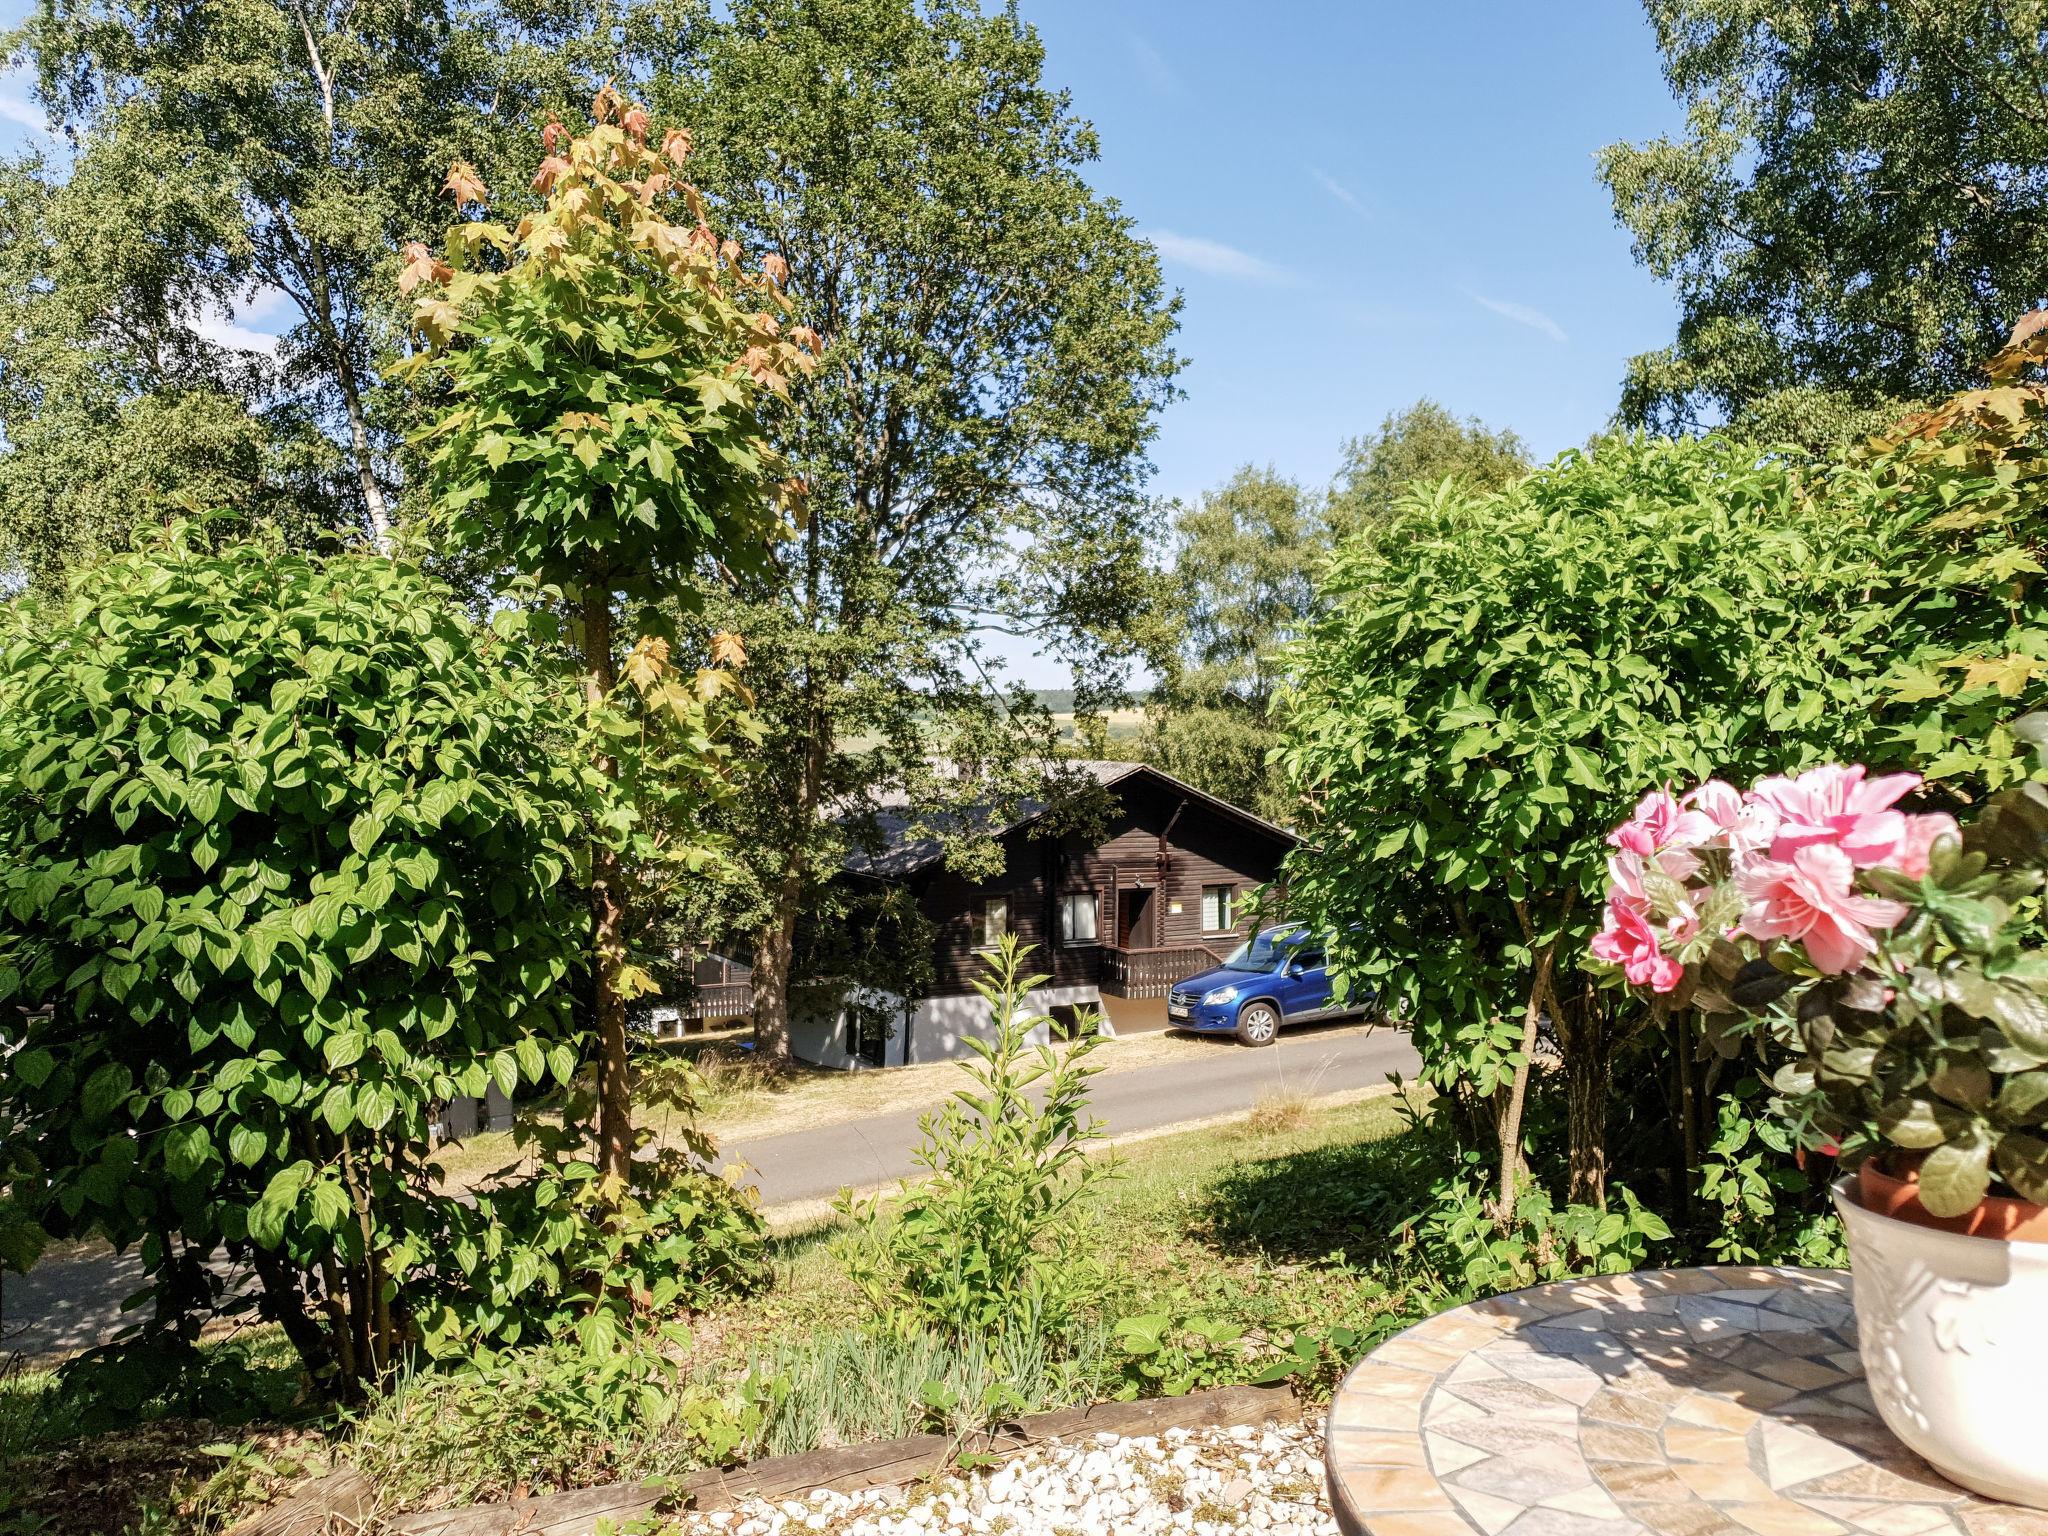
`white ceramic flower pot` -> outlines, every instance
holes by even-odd
[[[1897,1437],[1953,1482],[1999,1500],[2048,1509],[2048,1439],[2041,1416],[2042,1391],[2048,1383],[2048,1243],[1959,1235],[1880,1214],[1858,1202],[1851,1180],[1842,1180],[1833,1192],[1848,1233],[1861,1352],[1869,1389],[1884,1421]]]

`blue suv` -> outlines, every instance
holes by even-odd
[[[1220,966],[1176,983],[1168,996],[1168,1026],[1200,1032],[1231,1032],[1246,1045],[1261,1046],[1272,1044],[1282,1025],[1329,1019],[1369,1011],[1370,999],[1361,997],[1339,1002],[1333,995],[1326,964],[1325,942],[1299,923],[1256,933]]]

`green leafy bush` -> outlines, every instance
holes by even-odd
[[[342,1386],[390,1367],[411,1332],[418,1277],[436,1263],[448,1216],[426,1159],[428,1121],[440,1100],[569,1080],[579,1056],[571,1003],[589,916],[577,897],[594,776],[557,751],[569,727],[506,623],[497,635],[465,622],[446,591],[406,564],[352,553],[311,559],[256,542],[205,553],[180,530],[78,577],[62,603],[25,601],[8,612],[0,674],[0,972],[9,1044],[0,1101],[31,1170],[14,1192],[53,1237],[102,1231],[121,1248],[137,1244],[151,1281],[151,1330],[189,1342],[218,1298],[207,1260],[224,1253],[253,1264],[263,1297],[319,1381]]]
[[[1125,1380],[1117,1396],[1130,1400],[1143,1396],[1181,1396],[1193,1391],[1246,1380],[1254,1374],[1251,1363],[1262,1341],[1249,1336],[1243,1325],[1226,1317],[1211,1317],[1172,1307],[1120,1319],[1114,1329],[1114,1344],[1123,1361]]]
[[[1526,1188],[1505,1220],[1478,1180],[1460,1177],[1446,1181],[1413,1235],[1417,1256],[1442,1275],[1458,1277],[1469,1294],[1483,1296],[1580,1275],[1620,1273],[1641,1267],[1649,1260],[1652,1245],[1670,1240],[1673,1234],[1660,1216],[1642,1206],[1628,1189],[1616,1185],[1620,1210],[1569,1204],[1560,1210],[1540,1184]]]
[[[594,1352],[605,1334],[591,1331],[593,1315],[615,1328],[701,1306],[715,1298],[757,1291],[770,1280],[756,1195],[704,1170],[692,1151],[668,1146],[649,1148],[635,1158],[630,1180],[621,1188],[608,1187],[581,1136],[555,1133],[542,1136],[538,1168],[493,1181],[476,1191],[472,1204],[452,1209],[436,1275],[443,1300],[422,1318],[421,1342],[437,1358],[460,1358],[480,1345],[504,1347],[577,1333]],[[590,1123],[588,1101],[572,1098],[564,1116],[571,1125]]]
[[[1048,979],[1023,973],[1023,952],[1010,936],[989,959],[991,978],[975,982],[996,1027],[994,1043],[969,1038],[976,1059],[960,1063],[968,1082],[941,1111],[924,1116],[916,1161],[931,1176],[903,1186],[889,1212],[879,1197],[842,1198],[837,1208],[852,1228],[842,1254],[849,1276],[886,1328],[902,1332],[931,1327],[956,1336],[1055,1335],[1064,1329],[1094,1289],[1077,1207],[1110,1170],[1087,1156],[1087,1143],[1100,1135],[1098,1123],[1085,1118],[1092,1067],[1086,1060],[1101,1038],[1085,1023],[1082,1038],[1060,1049],[1027,1043],[1030,1033],[1052,1020],[1025,1007],[1027,995]]]
[[[1324,1330],[1298,1329],[1278,1355],[1251,1379],[1259,1385],[1291,1380],[1304,1395],[1314,1399],[1326,1399],[1354,1362],[1379,1340],[1407,1323],[1408,1319],[1389,1314],[1378,1329],[1363,1331],[1343,1326]]]
[[[1660,775],[1775,768],[1820,754],[1874,698],[1890,614],[1867,595],[1888,569],[1867,524],[1811,500],[1794,468],[1729,442],[1606,438],[1588,453],[1571,452],[1496,496],[1418,487],[1382,529],[1344,544],[1323,573],[1324,614],[1295,654],[1284,758],[1312,808],[1306,847],[1291,860],[1290,900],[1338,937],[1333,958],[1350,983],[1410,1003],[1427,1081],[1456,1100],[1480,1102],[1506,1160],[1501,1199],[1512,1206],[1521,1138],[1514,1088],[1525,1079],[1539,1015],[1552,1023],[1570,1084],[1571,1200],[1600,1204],[1607,1088],[1614,1057],[1640,1027],[1641,1009],[1575,979],[1571,968],[1598,924],[1609,828]]]
[[[1494,1226],[1513,1229],[1521,1190],[1542,1159],[1523,1115],[1539,1035],[1559,1047],[1567,1166],[1554,1186],[1568,1204],[1601,1208],[1611,1170],[1669,1215],[1688,1251],[1823,1258],[1837,1250],[1821,1187],[1727,1105],[1779,1065],[1770,1045],[1684,1011],[1656,1029],[1641,1001],[1590,983],[1576,965],[1600,919],[1611,828],[1647,787],[1720,775],[1741,782],[1835,758],[1925,770],[1930,807],[1971,803],[2028,771],[2013,721],[2048,690],[2048,625],[2041,622],[2042,452],[2048,388],[2012,379],[2048,356],[2048,338],[2036,332],[1993,363],[1994,384],[1904,425],[1895,441],[1811,461],[1719,440],[1606,439],[1489,498],[1442,487],[1412,490],[1385,527],[1344,542],[1321,575],[1323,614],[1294,655],[1284,760],[1309,812],[1289,883],[1295,907],[1339,936],[1334,959],[1351,984],[1410,1001],[1427,1079],[1446,1096],[1466,1147],[1485,1147]],[[1619,1072],[1635,1086],[1625,1106],[1609,1094]]]
[[[1749,1076],[1718,1100],[1716,1133],[1705,1148],[1700,1169],[1699,1202],[1714,1219],[1706,1244],[1716,1263],[1762,1263],[1824,1268],[1847,1268],[1848,1254],[1839,1216],[1815,1203],[1816,1179],[1795,1162],[1796,1152],[1792,1131],[1769,1112],[1765,1084]]]
[[[507,1497],[519,1488],[540,1492],[676,1474],[704,1465],[728,1462],[758,1437],[780,1389],[776,1383],[752,1375],[731,1384],[704,1383],[693,1375],[691,1335],[679,1324],[619,1331],[599,1312],[566,1334],[511,1350],[480,1349],[447,1369],[403,1377],[361,1415],[350,1436],[347,1458],[374,1480],[386,1498],[401,1503],[460,1503]]]

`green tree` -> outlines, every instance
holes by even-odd
[[[628,956],[627,876],[631,861],[685,855],[702,840],[692,815],[719,766],[706,739],[705,702],[731,683],[731,671],[707,667],[686,678],[672,662],[657,608],[705,564],[739,572],[761,564],[797,491],[761,434],[758,405],[812,365],[809,331],[778,322],[786,264],[772,251],[753,266],[702,222],[702,196],[679,178],[690,136],[673,128],[652,146],[648,114],[605,87],[594,102],[595,126],[574,139],[552,122],[535,186],[547,200],[513,229],[479,218],[449,229],[445,259],[414,243],[399,282],[417,295],[412,321],[429,345],[406,370],[439,412],[419,437],[436,506],[454,543],[490,569],[510,574],[522,595],[560,601],[570,610],[600,774],[628,791],[596,836],[591,868],[601,1170],[623,1187],[631,1180],[634,1142],[625,1004],[653,982]],[[635,809],[658,799],[685,846],[662,850]],[[488,192],[469,166],[457,162],[447,182],[459,205],[481,204]],[[628,646],[616,622],[619,602],[630,604],[641,634]],[[713,660],[739,660],[738,642],[722,634],[708,647]],[[669,209],[687,209],[692,223],[672,222]]]
[[[289,400],[251,410],[245,364],[195,334],[135,336],[147,317],[126,312],[119,284],[85,268],[93,242],[78,228],[77,199],[67,196],[32,162],[0,166],[0,479],[0,579],[26,582],[58,595],[67,570],[127,541],[137,522],[178,520],[201,513],[228,514],[208,526],[245,535],[254,520],[274,523],[299,539],[341,520],[333,479],[337,456],[330,441]]]
[[[2041,55],[2048,10],[2039,0],[1935,0],[1843,5],[1820,0],[1646,0],[1671,87],[1688,112],[1684,136],[1608,147],[1600,169],[1641,262],[1675,288],[1682,314],[1674,345],[1632,360],[1621,404],[1623,420],[1664,430],[1692,430],[1722,422],[1819,446],[1880,424],[1895,402],[1937,398],[1960,386],[2035,301],[2048,252],[2048,88]]]
[[[11,168],[0,285],[10,324],[0,335],[0,421],[7,447],[10,510],[0,529],[0,561],[48,575],[53,562],[126,534],[125,515],[206,502],[236,508],[285,499],[295,520],[386,535],[395,517],[401,416],[381,385],[379,358],[399,350],[401,309],[388,293],[393,250],[435,225],[434,187],[421,171],[462,157],[489,173],[530,154],[526,124],[617,64],[619,13],[563,5],[507,6],[484,0],[220,0],[195,11],[120,0],[42,0],[7,45],[34,65],[39,99],[75,148],[61,166],[31,161]],[[220,320],[252,300],[289,318],[275,350],[219,341]],[[62,446],[111,436],[118,451],[67,460]],[[671,8],[647,2],[634,11],[651,34]],[[205,427],[196,443],[155,435],[182,425]]]
[[[1889,610],[1865,596],[1886,569],[1864,523],[1808,498],[1789,468],[1719,439],[1681,443],[1610,438],[1489,496],[1448,483],[1411,489],[1382,529],[1343,543],[1325,575],[1325,610],[1296,654],[1293,686],[1283,698],[1287,771],[1309,807],[1306,849],[1290,862],[1290,900],[1332,934],[1349,983],[1409,1004],[1427,1076],[1493,1126],[1501,1176],[1501,1209],[1512,1211],[1522,1168],[1522,1111],[1539,1018],[1549,1015],[1563,1052],[1569,1109],[1571,1199],[1598,1204],[1605,1195],[1607,1097],[1614,1058],[1643,1025],[1644,1015],[1574,971],[1600,918],[1608,829],[1623,819],[1644,785],[1725,775],[1742,781],[1836,752],[1877,700]]]
[[[759,574],[740,573],[705,600],[705,622],[747,635],[762,738],[747,793],[731,802],[730,841],[741,867],[723,924],[753,937],[756,1025],[767,1057],[787,1052],[787,994],[800,914],[819,909],[849,847],[872,843],[886,802],[984,868],[992,852],[983,810],[1043,789],[1035,760],[1053,750],[1051,723],[1025,692],[993,685],[989,633],[1023,634],[1070,661],[1091,699],[1120,692],[1129,618],[1143,602],[1150,509],[1141,494],[1146,446],[1178,363],[1168,348],[1176,307],[1131,219],[1083,180],[1096,137],[1042,77],[1043,47],[1012,11],[987,16],[962,0],[742,0],[689,65],[653,82],[655,100],[700,127],[705,145],[694,170],[722,220],[745,244],[785,259],[801,315],[825,337],[821,365],[775,433],[810,488],[811,521]]]
[[[1147,758],[1191,783],[1284,824],[1295,819],[1294,799],[1272,754],[1280,738],[1269,711],[1284,669],[1282,652],[1316,612],[1315,572],[1335,541],[1382,524],[1412,485],[1450,479],[1471,493],[1500,489],[1528,471],[1527,451],[1512,430],[1492,431],[1475,417],[1462,421],[1426,397],[1345,445],[1345,463],[1328,495],[1313,493],[1273,472],[1247,466],[1192,507],[1176,506],[1174,563],[1160,585],[1150,624],[1160,680],[1149,704],[1142,746]]]
[[[77,573],[61,602],[25,598],[5,614],[0,666],[0,991],[9,1053],[0,1083],[0,1119],[11,1120],[12,1192],[51,1237],[104,1233],[119,1249],[138,1245],[153,1297],[152,1344],[130,1362],[160,1366],[192,1342],[219,1298],[208,1261],[223,1253],[253,1266],[264,1301],[323,1388],[345,1392],[388,1371],[414,1333],[421,1275],[437,1264],[448,1212],[433,1191],[427,1129],[437,1101],[569,1080],[578,1056],[572,1007],[589,918],[574,894],[599,781],[554,750],[574,726],[568,703],[540,685],[510,616],[495,635],[465,622],[445,589],[405,564],[360,554],[315,561],[257,542],[208,553],[179,525],[160,542]]]
[[[1345,461],[1329,500],[1328,519],[1338,536],[1384,521],[1412,484],[1453,479],[1470,492],[1501,490],[1531,468],[1526,444],[1510,429],[1490,429],[1477,416],[1460,420],[1438,403],[1425,397],[1402,411],[1385,416],[1377,432],[1356,437],[1346,444]]]
[[[1272,470],[1247,466],[1193,505],[1174,508],[1175,559],[1161,587],[1159,621],[1168,641],[1141,742],[1147,759],[1198,787],[1273,819],[1290,820],[1285,779],[1266,758],[1278,738],[1267,719],[1272,696],[1284,673],[1283,648],[1299,635],[1315,607],[1312,566],[1329,548],[1323,500]]]
[[[1923,772],[1929,801],[1959,811],[2028,776],[2032,759],[2013,722],[2048,699],[2048,617],[2039,590],[2045,502],[2038,475],[2048,428],[2048,386],[2027,376],[2048,364],[2048,316],[2035,316],[1989,366],[1990,383],[1910,420],[1899,441],[1803,464],[1727,442],[1608,438],[1488,497],[1446,486],[1412,489],[1382,533],[1347,538],[1326,571],[1324,610],[1299,650],[1282,707],[1290,775],[1312,810],[1292,892],[1338,935],[1348,976],[1410,1003],[1431,1077],[1492,1126],[1504,1187],[1518,1182],[1531,1030],[1547,1012],[1564,1051],[1573,1199],[1596,1200],[1605,1184],[1607,1095],[1616,1053],[1641,1048],[1640,1081],[1666,1083],[1685,1174],[1713,1208],[1748,1198],[1715,1182],[1751,1131],[1740,1080],[1714,1096],[1736,1042],[1694,1017],[1645,1038],[1643,1017],[1576,975],[1606,882],[1604,837],[1644,788],[1719,776],[1741,784],[1827,758]],[[1674,1144],[1658,1132],[1653,1162]]]

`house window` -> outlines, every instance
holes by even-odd
[[[1235,886],[1225,884],[1203,886],[1201,917],[1204,933],[1215,933],[1233,930],[1236,923]]]
[[[1092,891],[1063,894],[1060,900],[1061,938],[1066,944],[1091,944],[1097,942],[1097,897]]]
[[[976,945],[980,948],[994,948],[1003,936],[1010,932],[1007,896],[986,897],[977,920]]]

